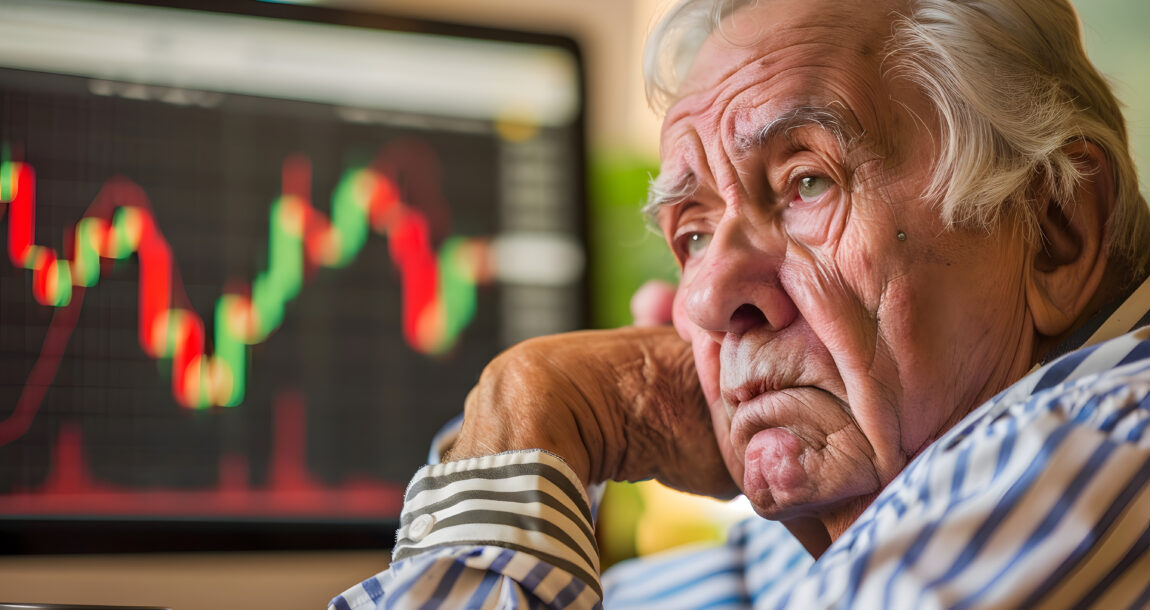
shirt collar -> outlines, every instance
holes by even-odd
[[[1123,297],[1116,298],[1105,306],[1046,355],[1036,368],[1074,350],[1094,345],[1115,338],[1143,325],[1150,323],[1150,276]]]

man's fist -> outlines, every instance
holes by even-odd
[[[585,484],[614,480],[640,480],[655,477],[669,486],[706,495],[728,496],[738,492],[719,454],[708,411],[699,385],[689,345],[669,327],[576,332],[533,339],[514,346],[489,363],[467,400],[464,423],[459,438],[446,459],[455,460],[519,449],[541,448],[563,457]]]

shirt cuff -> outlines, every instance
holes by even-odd
[[[543,450],[525,450],[425,466],[416,475],[407,489],[393,560],[398,561],[433,548],[468,545],[498,546],[528,553],[576,576],[594,588],[599,589],[599,557],[592,527],[592,518],[587,495],[577,477],[561,458]]]

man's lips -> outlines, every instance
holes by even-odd
[[[753,394],[745,394],[749,398],[736,403],[726,403],[730,421],[730,435],[732,446],[742,454],[750,441],[758,432],[769,429],[787,429],[794,433],[796,425],[803,429],[803,415],[798,409],[805,409],[808,402],[799,397],[804,394],[812,393],[827,394],[820,388],[809,385],[794,385],[769,389]]]
[[[735,412],[742,406],[753,402],[759,398],[777,392],[784,391],[794,386],[792,382],[774,381],[763,379],[758,379],[744,382],[732,388],[720,388],[721,394],[730,416],[734,417]]]
[[[720,384],[720,392],[731,416],[743,405],[754,403],[762,397],[805,385],[797,373],[786,371],[773,371],[768,374],[762,374],[744,379],[723,379]]]
[[[736,405],[746,402],[761,394],[771,390],[765,381],[754,382],[746,383],[732,390],[722,390],[723,397],[728,403]]]
[[[719,389],[730,416],[742,405],[754,402],[763,396],[805,385],[811,381],[811,367],[810,350],[792,341],[777,340],[769,342],[764,341],[756,342],[749,339],[740,340],[732,338],[725,341],[720,354],[719,369]]]
[[[779,392],[785,392],[788,388],[754,390],[744,387],[737,391],[724,393],[724,400],[731,423],[730,431],[732,444],[741,451],[745,448],[748,441],[756,432],[769,428],[780,427],[784,422],[780,421],[774,407],[774,400]]]

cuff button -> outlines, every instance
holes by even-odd
[[[415,518],[408,527],[408,536],[413,542],[418,542],[427,536],[433,529],[435,522],[435,517],[430,514],[424,514]]]

